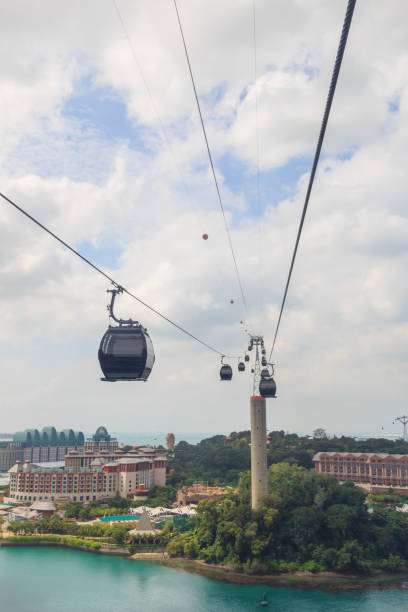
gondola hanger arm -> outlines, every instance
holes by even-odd
[[[138,321],[135,321],[131,319],[126,320],[122,319],[118,319],[115,315],[113,310],[116,297],[118,294],[123,293],[124,289],[119,285],[115,285],[115,289],[108,289],[107,292],[112,294],[110,303],[107,307],[109,314],[110,318],[111,318],[121,326],[125,325],[130,326],[134,326],[139,325]]]

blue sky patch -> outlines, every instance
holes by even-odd
[[[5,167],[13,175],[33,173],[43,178],[64,176],[74,181],[88,181],[101,186],[111,172],[117,149],[124,142],[130,149],[149,157],[155,154],[155,149],[161,141],[161,135],[130,120],[127,114],[126,106],[120,95],[111,88],[93,86],[90,76],[79,82],[75,91],[65,102],[61,110],[61,116],[66,122],[64,131],[56,130],[47,116],[42,119],[40,132],[28,133],[22,137],[15,149],[8,156]]]
[[[221,83],[216,86],[212,88],[209,92],[204,94],[199,92],[198,93],[199,100],[201,105],[212,109],[222,100],[225,95],[227,91],[227,87],[226,83]],[[192,103],[195,107],[195,100],[193,97],[193,91],[192,93]]]
[[[80,254],[89,259],[93,263],[98,266],[115,270],[120,268],[120,257],[122,254],[124,249],[117,243],[109,237],[100,238],[98,246],[93,245],[90,241],[82,241],[76,244],[76,248]]]
[[[395,113],[399,112],[400,108],[400,96],[398,95],[397,94],[394,98],[388,101],[388,108],[390,113]]]
[[[80,82],[74,93],[65,103],[61,111],[62,118],[77,120],[85,128],[89,128],[96,131],[99,136],[108,141],[127,141],[132,149],[146,153],[150,151],[146,143],[147,130],[129,119],[126,106],[119,94],[114,89],[107,87],[94,87],[89,76]]]
[[[268,171],[260,172],[259,178],[260,188],[260,201],[258,206],[257,197],[257,178],[256,173],[249,173],[247,164],[232,155],[227,154],[217,161],[217,166],[223,174],[226,185],[236,195],[243,195],[248,207],[244,215],[253,219],[263,215],[267,206],[277,206],[280,201],[293,195],[297,188],[297,184],[302,174],[311,170],[312,159],[309,155],[296,158],[284,166]]]

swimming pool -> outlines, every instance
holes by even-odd
[[[121,521],[138,520],[140,519],[140,515],[135,515],[131,514],[133,515],[112,516],[110,516],[98,517],[98,520],[102,522]]]

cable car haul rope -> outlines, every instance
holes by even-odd
[[[343,26],[332,76],[320,131],[308,186],[295,244],[280,310],[271,350],[270,355],[271,360],[278,332],[291,278],[299,243],[307,210],[322,146],[327,126],[342,61],[355,6],[357,0],[349,0]]]
[[[224,358],[238,359],[238,371],[243,373],[250,358],[246,351],[243,359],[232,355],[227,355],[202,340],[121,285],[113,278],[61,238],[23,208],[4,194],[0,193],[1,198],[25,216],[111,283],[114,288],[109,290],[112,294],[111,301],[108,307],[110,316],[118,325],[109,326],[101,341],[98,353],[98,357],[105,381],[146,381],[153,367],[155,356],[152,342],[146,329],[137,321],[130,319],[125,320],[116,318],[113,309],[116,295],[124,293],[180,331],[203,346],[221,357],[220,381],[231,381],[233,374],[231,365],[224,363]],[[255,349],[253,366],[250,371],[254,375],[253,390],[255,395],[258,388],[262,397],[276,397],[276,385],[273,378],[274,367],[271,361],[282,316],[313,184],[324,138],[356,1],[348,0],[347,8],[319,136],[302,213],[273,341],[269,361],[267,362],[263,336],[249,335],[248,353]],[[247,313],[247,304],[217,179],[199,101],[176,0],[173,0],[198,110],[213,177],[223,218],[244,308]],[[202,239],[207,240],[209,234],[203,234]]]
[[[84,256],[39,221],[20,206],[9,198],[4,194],[0,192],[0,196],[7,202],[41,228],[83,261],[108,280],[117,289],[125,293],[137,301],[143,306],[148,309],[185,334],[205,347],[221,356],[225,354],[213,347],[196,336],[144,301],[123,286]]]

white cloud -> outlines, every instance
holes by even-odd
[[[147,3],[117,1],[171,144],[171,152],[160,144],[160,127],[111,3],[33,3],[21,1],[10,7],[1,26],[1,45],[15,53],[0,54],[0,82],[8,108],[0,116],[2,190],[71,243],[89,242],[102,249],[114,244],[122,250],[113,275],[136,294],[218,349],[242,353],[246,342],[240,323],[243,315],[231,259],[207,161],[174,13],[169,2]],[[406,4],[396,0],[386,6],[375,0],[357,5],[328,131],[325,152],[314,188],[276,349],[278,398],[271,406],[268,427],[307,431],[321,425],[331,431],[389,428],[392,415],[405,407],[407,371],[407,177],[404,164],[407,137]],[[110,429],[228,431],[248,428],[249,375],[235,375],[231,386],[217,381],[218,358],[124,296],[118,303],[118,313],[143,320],[153,339],[158,359],[148,384],[101,384],[96,352],[106,324],[107,283],[5,204],[0,207],[2,238],[0,245],[2,381],[5,430],[49,424],[89,429],[104,421]],[[269,2],[256,2],[258,21],[258,84],[262,180],[268,181],[267,170],[313,154],[345,6],[320,0]],[[248,181],[256,162],[251,2],[233,0],[217,3],[179,2],[215,160],[225,153],[243,162]],[[252,202],[234,189],[233,178],[217,169],[249,305],[251,328],[272,338],[308,178],[291,176],[293,194],[255,219]],[[109,87],[124,100],[130,120],[147,131],[148,152],[133,149],[130,142],[117,142],[60,112],[83,78],[91,76],[92,87]],[[399,104],[398,112],[390,112],[389,102]]]

